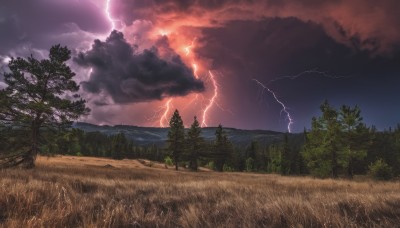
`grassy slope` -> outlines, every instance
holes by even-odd
[[[97,158],[75,157],[61,157],[49,158],[39,157],[36,170],[0,170],[0,226],[5,227],[75,227],[80,226],[91,227],[162,226],[203,227],[207,226],[244,227],[266,226],[273,227],[291,226],[318,227],[341,226],[345,227],[362,225],[367,226],[379,225],[394,227],[400,224],[400,183],[360,182],[353,182],[342,180],[319,180],[306,177],[283,177],[275,175],[203,172],[195,173],[184,171],[176,172],[159,164],[149,167],[137,161],[117,161]]]

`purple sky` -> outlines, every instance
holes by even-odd
[[[27,56],[31,54],[38,58],[44,58],[52,45],[60,43],[69,47],[74,53],[70,65],[77,74],[76,80],[81,83],[81,91],[93,112],[81,121],[102,124],[128,124],[142,126],[165,126],[174,108],[179,109],[187,126],[196,114],[204,126],[214,126],[220,123],[226,126],[249,129],[265,129],[286,131],[288,124],[287,115],[271,93],[259,86],[253,79],[263,82],[286,107],[294,121],[291,126],[292,132],[300,132],[305,127],[309,128],[312,116],[319,115],[319,106],[326,98],[337,107],[343,104],[360,106],[366,123],[382,129],[394,126],[399,122],[400,110],[400,29],[400,2],[396,0],[373,1],[369,0],[337,1],[319,0],[265,0],[261,1],[227,0],[216,1],[208,0],[171,1],[163,0],[109,0],[109,17],[106,11],[108,1],[82,0],[14,0],[0,3],[0,62],[2,71],[7,70],[6,63],[11,56]],[[0,75],[0,87],[5,87]]]

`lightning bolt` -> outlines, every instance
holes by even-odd
[[[308,75],[319,75],[319,76],[332,79],[347,78],[351,77],[351,76],[333,75],[329,74],[328,72],[320,71],[316,68],[313,69],[304,71],[298,74],[294,75],[283,76],[273,79],[268,83],[270,84],[274,82],[275,82],[286,79],[294,80],[301,77]]]
[[[193,49],[194,43],[196,41],[197,37],[195,37],[192,41],[192,43],[184,48],[185,52],[186,52],[186,56],[188,56],[191,52],[192,47]]]
[[[205,108],[203,109],[202,114],[202,120],[201,127],[207,127],[208,115],[209,110],[214,106],[214,104],[218,105],[218,107],[220,107],[216,102],[216,100],[218,96],[218,92],[219,86],[215,78],[215,76],[210,70],[209,73],[209,79],[211,80],[214,90],[212,98],[209,101]],[[187,57],[191,54],[191,51],[197,38],[195,37],[192,41],[192,43],[184,48]],[[192,64],[194,72],[194,76],[198,79],[199,77],[197,73],[198,67],[197,69],[197,64],[194,59]],[[192,103],[198,100],[199,95],[197,93],[196,95],[192,101],[186,106],[188,106]]]
[[[332,75],[327,72],[321,71],[320,72],[317,68],[313,68],[315,69],[306,70],[298,74],[294,75],[281,76],[271,80],[268,84],[269,85],[273,83],[278,81],[287,79],[294,80],[301,77],[309,75],[318,75],[318,76],[332,79],[347,78],[351,77],[353,76]],[[274,98],[278,104],[279,103],[282,107],[282,108],[281,112],[285,113],[289,122],[287,127],[289,134],[291,131],[291,126],[294,124],[293,119],[286,106],[281,100],[279,100],[274,91],[273,91],[259,81],[255,79],[253,79],[255,82],[263,88],[263,90],[266,90],[271,93]]]
[[[110,5],[111,0],[106,0],[106,6],[105,11],[107,18],[111,25],[112,26],[111,30],[112,32],[115,28],[115,21],[112,17],[110,11]]]
[[[171,108],[171,103],[173,99],[171,98],[167,100],[164,106],[165,110],[159,121],[160,127],[167,127],[168,125],[168,116],[167,116]],[[166,123],[166,124],[163,123],[167,122]]]
[[[209,101],[209,102],[203,111],[201,127],[207,127],[207,118],[208,112],[213,105],[214,105],[216,100],[218,96],[218,89],[219,87],[217,82],[216,82],[214,74],[210,71],[209,72],[209,77],[212,82],[214,88],[214,92],[212,97]]]
[[[274,91],[273,91],[262,83],[256,79],[251,79],[254,81],[264,89],[262,90],[266,90],[270,93],[271,93],[277,103],[279,103],[282,107],[281,113],[282,112],[284,112],[286,114],[288,122],[287,128],[289,133],[291,133],[291,125],[294,123],[290,113],[289,113],[288,109],[284,103],[280,100],[279,100]]]

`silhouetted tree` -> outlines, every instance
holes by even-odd
[[[233,150],[232,144],[231,143],[228,139],[224,130],[223,129],[221,124],[220,124],[217,129],[215,135],[216,135],[214,151],[213,156],[214,154],[215,162],[215,166],[216,170],[221,172],[223,171],[223,167],[226,161],[230,156]]]
[[[178,170],[178,164],[180,157],[184,151],[184,143],[185,138],[184,131],[184,125],[178,110],[175,110],[175,111],[170,121],[170,128],[168,134],[168,149],[172,154],[172,156],[174,160],[176,170]]]
[[[194,171],[197,171],[198,167],[197,161],[200,151],[201,153],[201,148],[204,140],[201,136],[201,129],[198,121],[196,116],[194,117],[194,121],[191,126],[191,127],[188,132],[187,137],[187,146],[189,154],[189,168]]]

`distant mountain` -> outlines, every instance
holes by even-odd
[[[77,128],[87,132],[93,132],[97,131],[107,135],[113,135],[122,132],[130,140],[134,142],[138,145],[149,145],[154,144],[159,146],[163,146],[167,140],[168,128],[147,127],[143,127],[123,125],[117,125],[113,126],[103,125],[102,126],[81,122],[73,123],[73,128]],[[285,133],[265,130],[244,130],[232,128],[224,128],[225,131],[228,137],[235,145],[242,146],[247,146],[253,141],[257,141],[262,145],[268,145],[272,143],[282,141]],[[216,127],[206,127],[202,129],[202,135],[206,141],[210,141],[214,140],[215,136]],[[302,140],[302,134],[290,134],[289,137],[298,140]]]

